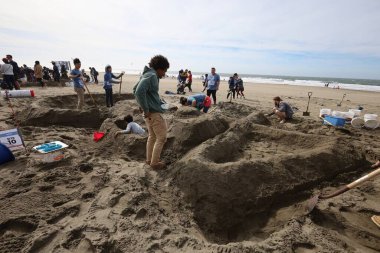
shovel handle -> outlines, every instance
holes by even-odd
[[[308,97],[310,98],[312,96],[312,92],[308,92]]]
[[[351,183],[346,186],[350,189],[351,189],[356,187],[360,185],[366,181],[379,175],[380,175],[380,168],[379,168],[374,171],[362,177]]]
[[[121,91],[122,81],[122,77],[121,75],[121,79],[119,87],[119,95],[121,95]]]

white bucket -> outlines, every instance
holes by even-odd
[[[365,121],[370,120],[377,120],[378,119],[378,115],[374,114],[366,114],[365,113],[364,118]]]
[[[354,117],[359,117],[361,113],[361,110],[355,109],[349,109],[349,112],[353,112],[354,113]]]
[[[320,109],[320,115],[318,116],[323,117],[327,115],[331,115],[331,109]]]
[[[353,118],[351,121],[351,125],[355,128],[362,128],[365,124],[364,120],[362,118],[356,117],[357,118]]]
[[[355,113],[353,112],[344,112],[344,116],[342,116],[346,119],[353,119],[355,117]]]
[[[365,123],[365,127],[372,129],[375,129],[379,126],[380,122],[379,122],[376,120],[366,120]]]
[[[32,90],[7,90],[5,91],[1,91],[2,96],[5,98],[9,98],[24,97],[34,97],[34,91]]]
[[[345,117],[345,113],[340,111],[332,111],[332,116],[336,117],[343,118]]]

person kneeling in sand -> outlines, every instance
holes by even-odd
[[[180,103],[184,106],[190,106],[195,107],[199,110],[203,110],[204,113],[207,113],[210,107],[212,102],[210,97],[203,94],[198,94],[196,95],[190,96],[186,98],[184,97],[180,97]]]
[[[127,115],[124,119],[127,123],[127,125],[126,130],[124,130],[116,132],[116,136],[119,134],[132,134],[145,135],[145,131],[140,125],[133,121],[133,117],[131,115]]]
[[[274,103],[275,107],[273,109],[273,113],[277,115],[280,120],[280,123],[285,123],[287,119],[288,120],[293,118],[293,115],[294,113],[290,105],[282,100],[279,96],[273,98]]]

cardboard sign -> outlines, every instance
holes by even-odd
[[[4,144],[6,146],[12,151],[20,149],[22,149],[25,147],[24,142],[22,138],[22,136],[20,132],[17,128],[13,129],[3,131],[0,131],[0,143]]]

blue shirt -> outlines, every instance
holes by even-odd
[[[111,72],[106,72],[104,75],[104,84],[103,88],[106,89],[111,89],[112,87],[112,82],[111,84],[112,77]]]
[[[207,88],[209,90],[217,90],[219,84],[218,84],[220,81],[220,76],[217,74],[213,75],[211,74],[209,74],[207,78],[208,85]]]
[[[112,78],[116,78],[116,76],[115,76],[110,72],[106,72],[104,76],[104,84],[103,88],[106,89],[112,89],[112,85],[113,81]]]
[[[285,112],[286,116],[287,119],[291,119],[292,118],[294,113],[291,107],[288,103],[280,101],[282,102],[279,103],[278,110],[281,112]]]
[[[83,82],[79,77],[75,77],[74,79],[73,77],[74,87],[77,88],[84,88],[84,86]],[[73,75],[77,75],[81,74],[81,71],[78,69],[73,69],[70,74]]]
[[[206,95],[202,94],[196,94],[198,95],[189,96],[187,101],[188,105],[192,105],[192,104],[195,99],[196,103],[196,107],[199,108],[203,107],[203,104],[206,97]]]

